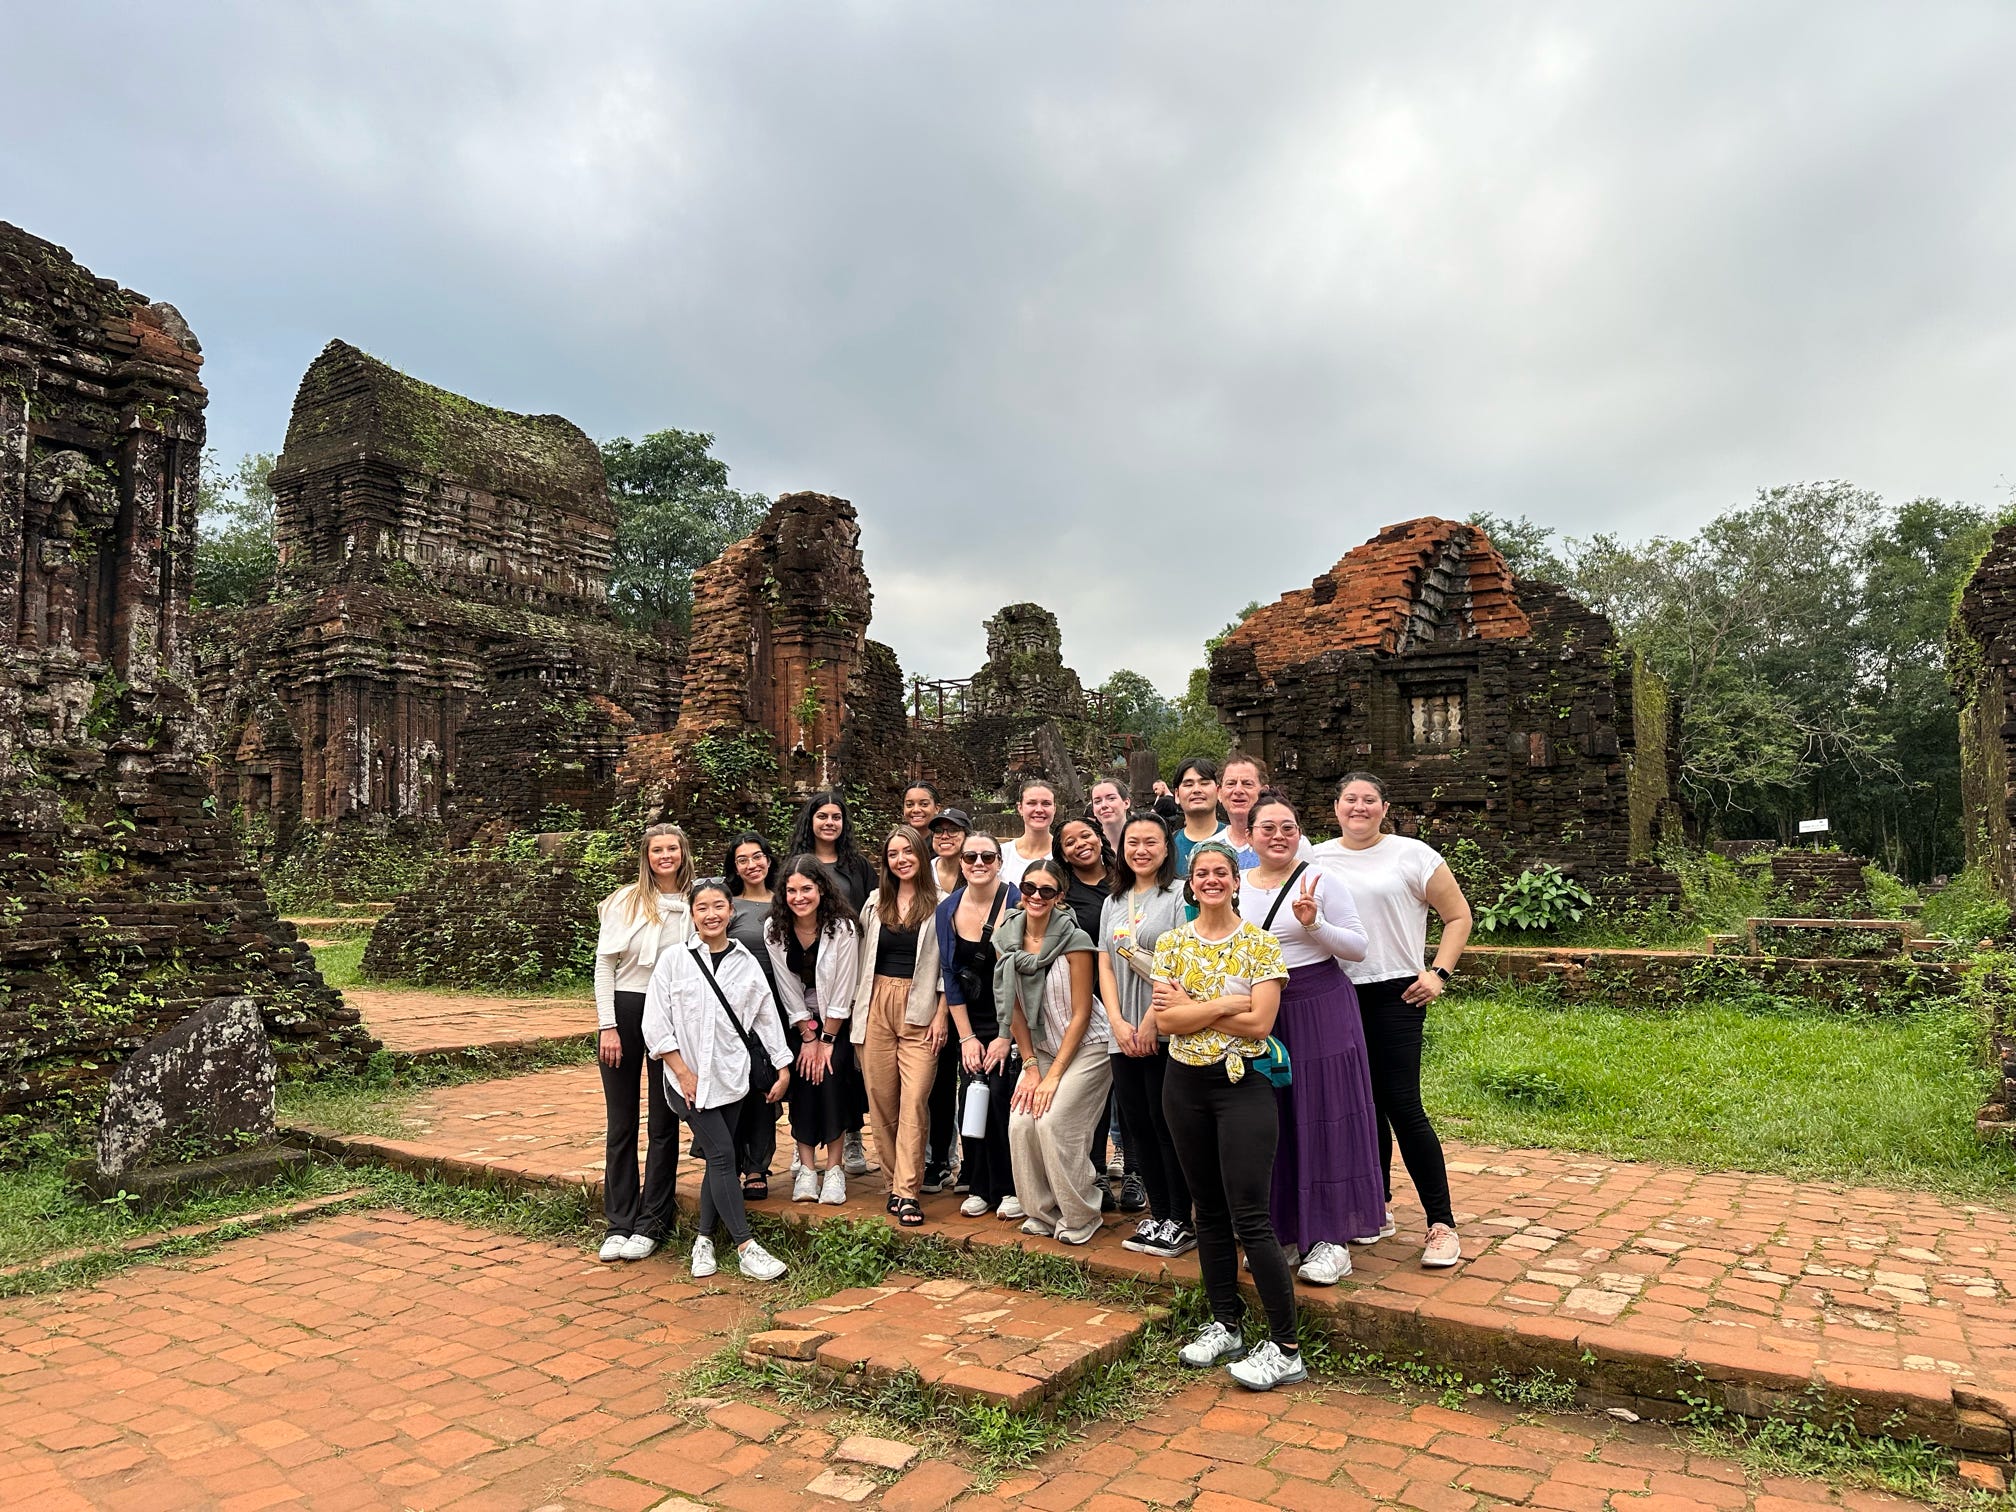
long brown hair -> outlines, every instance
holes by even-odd
[[[657,890],[649,859],[650,845],[653,839],[668,836],[676,837],[680,845],[680,865],[674,876],[674,891],[683,896],[689,892],[692,884],[694,867],[691,843],[681,827],[670,822],[648,826],[641,835],[639,849],[638,876],[626,902],[627,919],[631,924],[647,918],[647,902]]]
[[[877,912],[883,929],[918,930],[930,921],[939,899],[933,854],[923,834],[912,825],[898,824],[888,833],[876,858],[879,881]],[[901,884],[888,865],[888,847],[899,838],[908,842],[919,864],[908,917],[897,915],[897,903]]]

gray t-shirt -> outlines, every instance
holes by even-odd
[[[1180,882],[1139,895],[1126,888],[1108,898],[1103,906],[1096,945],[1110,960],[1121,1000],[1117,1006],[1121,1018],[1131,1026],[1139,1026],[1152,1003],[1152,983],[1134,970],[1127,962],[1124,948],[1129,942],[1152,959],[1155,945],[1162,933],[1185,922]]]

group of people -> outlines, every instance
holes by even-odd
[[[1035,1236],[1083,1246],[1115,1210],[1142,1211],[1123,1247],[1163,1258],[1196,1251],[1213,1318],[1180,1354],[1259,1390],[1306,1378],[1297,1347],[1293,1281],[1330,1286],[1351,1272],[1350,1248],[1392,1235],[1390,1169],[1396,1141],[1427,1219],[1423,1266],[1450,1267],[1462,1259],[1441,1147],[1421,1100],[1420,1069],[1426,1010],[1445,987],[1470,932],[1470,910],[1449,868],[1430,846],[1387,831],[1386,791],[1374,774],[1349,773],[1335,791],[1337,838],[1312,845],[1295,808],[1254,758],[1235,754],[1223,766],[1194,757],[1140,809],[1112,778],[1094,785],[1086,813],[1061,816],[1053,786],[1031,779],[1018,794],[1019,836],[1002,842],[920,781],[904,792],[902,816],[870,857],[859,852],[845,799],[819,792],[804,805],[784,859],[753,830],[730,842],[720,876],[696,880],[689,841],[675,824],[652,825],[642,837],[637,878],[602,901],[595,981],[608,1124],[605,1261],[643,1259],[670,1233],[680,1121],[705,1164],[692,1274],[716,1272],[715,1233],[725,1227],[745,1276],[771,1280],[786,1268],[750,1235],[747,1203],[767,1198],[781,1110],[795,1141],[791,1200],[839,1204],[868,1168],[859,1135],[871,1131],[892,1218],[906,1228],[925,1223],[924,1199],[951,1189],[968,1219],[992,1214]],[[1238,1275],[1242,1252],[1265,1312],[1265,1337],[1248,1347]],[[639,1181],[638,1078],[646,1080],[647,1149]],[[1424,966],[1429,911],[1442,921],[1436,956]]]

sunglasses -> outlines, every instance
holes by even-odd
[[[960,859],[967,864],[978,865],[988,865],[997,864],[1001,854],[997,851],[985,851],[965,850],[960,853]]]
[[[1053,885],[1041,884],[1024,885],[1020,890],[1023,897],[1040,901],[1054,900],[1062,894],[1063,889]]]

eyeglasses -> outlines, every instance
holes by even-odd
[[[1026,884],[1020,890],[1023,897],[1039,901],[1053,900],[1060,896],[1063,890],[1057,886],[1042,884]]]
[[[1253,834],[1270,838],[1294,835],[1299,832],[1299,826],[1293,822],[1270,822],[1253,827]]]
[[[1000,855],[999,851],[980,851],[966,850],[961,852],[960,859],[967,864],[978,865],[990,865],[999,863]]]

